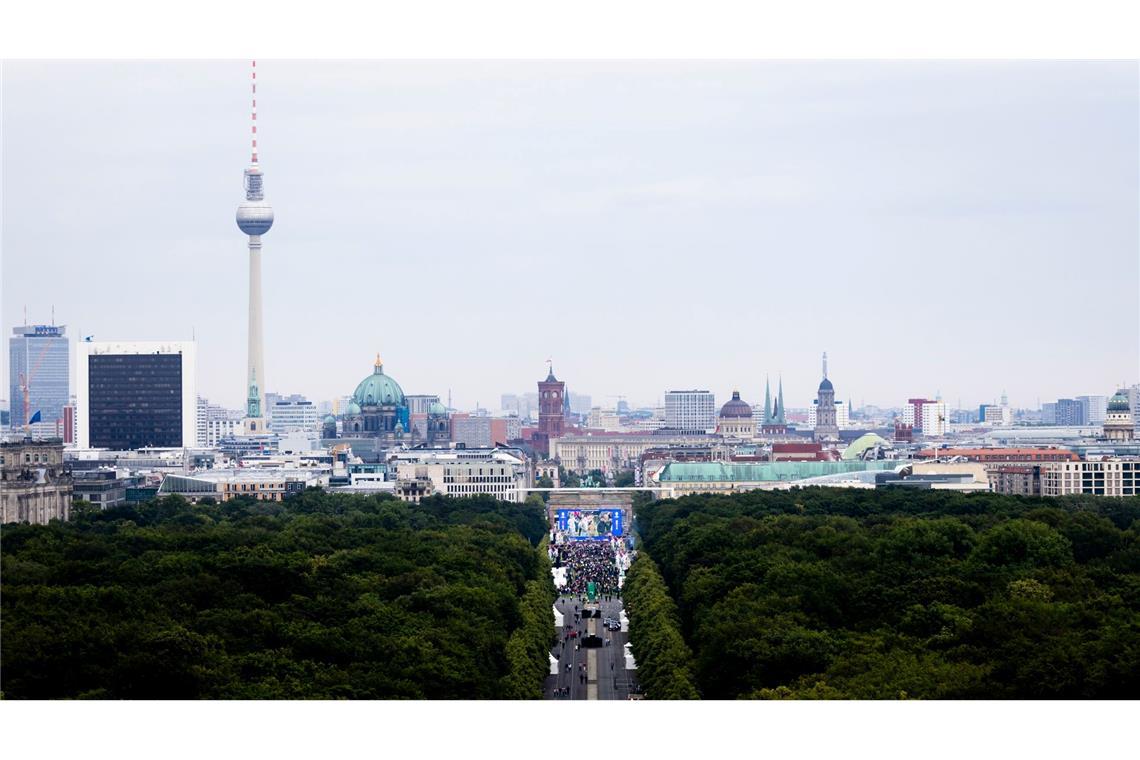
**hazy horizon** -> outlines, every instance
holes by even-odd
[[[782,373],[787,405],[802,408],[814,397],[824,350],[838,399],[892,407],[920,394],[969,407],[1007,393],[1015,407],[1082,394],[1105,394],[1140,377],[1140,182],[1140,79],[1135,62],[339,62],[258,60],[259,154],[276,222],[263,241],[266,390],[324,400],[349,394],[379,354],[406,393],[452,394],[457,408],[498,408],[500,394],[532,392],[551,358],[558,378],[605,407],[620,393],[636,404],[654,403],[669,389],[704,388],[725,402],[734,388],[754,404]],[[198,394],[239,409],[245,390],[247,248],[233,218],[248,157],[248,60],[237,61],[3,62],[3,333],[27,321],[66,324],[72,340],[198,339]],[[0,358],[8,396],[7,342]]]

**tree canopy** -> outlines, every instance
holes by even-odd
[[[85,514],[69,523],[5,526],[2,539],[3,689],[5,698],[516,698],[540,696],[554,629],[550,607],[554,593],[544,552],[535,547],[547,530],[541,506],[502,503],[490,498],[431,498],[412,506],[388,497],[332,495],[313,489],[279,504],[245,499],[194,506],[177,497]]]
[[[639,505],[636,510],[642,544],[676,604],[677,626],[693,656],[693,681],[703,698],[1135,698],[1140,692],[1140,500],[1097,497],[1046,499],[931,491],[810,488],[729,496],[703,495]],[[668,659],[654,647],[680,652],[677,641],[652,642],[631,602],[631,633],[638,662]],[[629,586],[640,585],[631,569]]]

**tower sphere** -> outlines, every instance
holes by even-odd
[[[270,204],[262,200],[246,200],[238,206],[236,214],[237,224],[242,232],[247,235],[261,235],[266,233],[272,226],[274,219],[273,209]]]

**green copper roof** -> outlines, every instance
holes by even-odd
[[[1126,412],[1130,411],[1129,404],[1129,400],[1126,392],[1122,389],[1112,396],[1107,405],[1107,411],[1114,412]]]
[[[896,461],[881,460],[877,461],[801,462],[734,463],[716,462],[674,462],[667,464],[660,475],[660,482],[770,482],[787,481],[852,472],[892,470],[900,464]]]
[[[400,406],[405,404],[404,394],[398,383],[392,378],[383,373],[382,365],[377,362],[373,373],[360,382],[353,393],[353,401],[361,406],[393,405]]]

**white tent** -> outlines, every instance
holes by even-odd
[[[620,628],[621,632],[629,632],[629,620],[623,608],[619,615]]]
[[[559,675],[559,660],[552,655],[549,655],[550,665],[550,675]]]
[[[552,607],[554,616],[554,623],[556,627],[563,627],[564,623],[564,616],[555,606]]]

